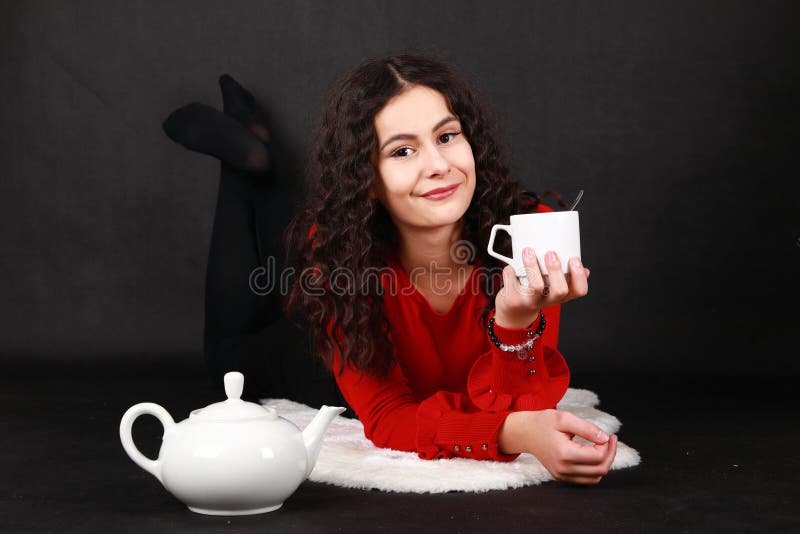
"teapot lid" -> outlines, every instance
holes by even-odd
[[[243,390],[244,375],[239,372],[229,372],[224,375],[224,386],[227,400],[211,404],[201,409],[195,410],[190,413],[190,418],[205,420],[222,421],[229,421],[262,418],[277,419],[277,414],[274,409],[253,402],[245,401],[240,398]]]

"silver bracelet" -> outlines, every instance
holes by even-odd
[[[494,330],[495,317],[490,318],[487,327],[489,337],[495,346],[506,352],[516,352],[519,359],[525,359],[528,353],[522,349],[532,350],[536,340],[540,338],[545,329],[546,323],[544,314],[540,310],[540,323],[536,332],[530,331],[527,332],[528,339],[523,343],[515,345],[508,345],[501,342],[497,337]]]

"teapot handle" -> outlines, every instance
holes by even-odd
[[[146,402],[137,404],[128,409],[123,416],[120,423],[119,433],[122,444],[125,451],[133,461],[143,469],[157,478],[163,484],[161,473],[161,464],[159,459],[152,460],[143,455],[138,449],[135,444],[132,437],[132,427],[135,419],[141,415],[149,414],[154,416],[159,419],[163,426],[165,435],[175,426],[175,422],[169,413],[162,407],[153,403]]]

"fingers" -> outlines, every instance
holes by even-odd
[[[569,260],[569,266],[568,264],[570,279],[568,298],[575,298],[585,296],[588,292],[588,277],[587,273],[588,269],[585,269],[578,257],[574,257]]]
[[[610,450],[606,459],[603,463],[603,467],[606,473],[610,470],[616,455],[618,443],[618,439],[616,435],[613,435],[608,442],[611,444],[609,448]]]
[[[570,442],[577,447],[570,447],[563,458],[564,463],[573,466],[575,474],[605,474],[613,461],[616,453],[617,441],[616,435],[612,435],[607,443],[592,445],[582,445],[575,442]]]
[[[509,265],[504,268],[502,272],[503,280],[503,287],[501,291],[507,291],[513,293],[519,293],[525,290],[521,285],[516,275],[516,273],[513,267]],[[512,294],[508,294],[508,298],[512,298]]]
[[[528,282],[527,293],[531,295],[541,295],[546,285],[538,263],[535,251],[530,247],[525,247],[522,254],[523,258],[523,263],[526,273],[527,280]]]
[[[604,448],[604,454],[601,462],[595,465],[573,464],[566,464],[563,468],[558,479],[566,482],[578,484],[597,484],[603,476],[608,473],[615,458],[617,450],[617,436],[613,435],[606,444],[594,446]],[[592,448],[585,445],[584,448]]]
[[[579,258],[573,258],[568,267],[568,272],[565,277],[560,259],[555,252],[549,251],[543,259],[550,274],[543,274],[535,252],[531,247],[524,247],[522,253],[522,260],[526,278],[521,282],[512,266],[506,266],[502,272],[503,279],[502,300],[497,301],[497,318],[512,323],[523,322],[528,325],[530,321],[522,321],[523,318],[530,319],[530,315],[544,308],[586,295],[588,291],[588,270],[581,265]]]
[[[606,459],[610,445],[611,439],[605,443],[592,445],[583,445],[574,441],[570,440],[566,443],[562,452],[562,456],[565,462],[572,464],[578,465],[595,466],[600,464]]]
[[[550,288],[548,298],[557,303],[564,301],[569,293],[569,288],[563,272],[561,262],[557,254],[553,251],[548,251],[545,255],[545,261],[548,272],[548,279]]]
[[[584,267],[583,270],[587,281],[590,275],[590,269]],[[571,285],[571,275],[569,272],[565,275],[568,285]],[[547,280],[547,275],[544,275],[545,280]]]
[[[587,440],[597,444],[601,444],[605,443],[609,440],[609,436],[598,426],[569,412],[563,411],[559,411],[556,421],[556,429],[562,432],[577,435]]]
[[[589,270],[583,266],[579,257],[570,258],[567,268],[567,273],[563,272],[561,260],[554,251],[548,251],[545,255],[545,260],[549,274],[543,276],[545,285],[550,287],[546,294],[550,297],[544,306],[561,303],[584,296],[588,293],[588,282]]]
[[[589,270],[582,266],[580,258],[576,257],[571,258],[568,265],[568,272],[564,274],[560,257],[553,251],[548,251],[544,258],[547,266],[548,274],[542,274],[535,252],[531,247],[524,247],[522,255],[528,283],[527,289],[520,285],[522,293],[530,295],[541,295],[540,307],[544,307],[587,295],[588,291],[588,282]]]

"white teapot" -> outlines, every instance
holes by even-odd
[[[229,372],[224,377],[225,391],[228,399],[191,412],[189,417],[177,424],[165,409],[155,403],[140,403],[129,408],[122,417],[119,431],[123,447],[133,461],[158,479],[164,487],[195,512],[214,515],[242,515],[262,513],[279,509],[283,503],[311,473],[317,460],[324,433],[330,423],[345,408],[323,406],[312,421],[302,432],[292,423],[278,416],[274,409],[240,399],[244,378],[240,372]],[[164,428],[158,459],[152,460],[144,456],[134,444],[131,431],[134,420],[143,413],[158,417]]]

